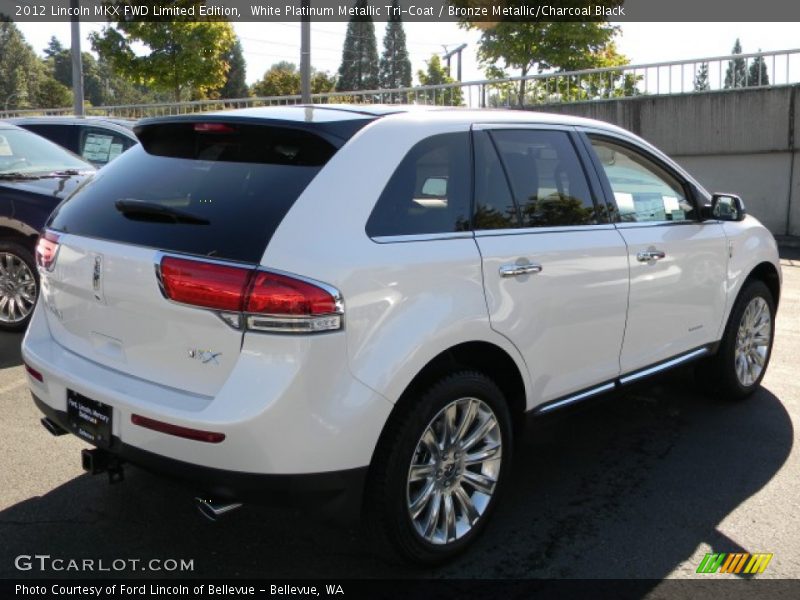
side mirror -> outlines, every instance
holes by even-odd
[[[715,193],[712,197],[711,205],[705,207],[704,211],[706,218],[724,221],[742,221],[745,217],[747,213],[742,199],[736,195],[724,193]]]

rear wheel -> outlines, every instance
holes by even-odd
[[[433,385],[414,402],[406,404],[393,419],[376,452],[365,497],[365,514],[370,533],[381,548],[406,560],[430,565],[449,559],[467,547],[484,528],[510,467],[511,451],[511,419],[505,399],[496,385],[482,373],[464,371],[445,377]]]
[[[717,354],[707,364],[700,367],[704,384],[707,389],[721,398],[735,400],[747,397],[757,389],[765,374],[770,359],[774,336],[775,303],[769,288],[761,281],[755,280],[746,284],[734,305]]]
[[[0,241],[0,331],[20,331],[26,328],[35,306],[38,290],[38,275],[33,255],[27,248],[15,242],[6,242]]]

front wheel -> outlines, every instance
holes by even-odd
[[[736,400],[744,398],[752,394],[760,384],[765,374],[771,355],[775,330],[774,324],[775,304],[772,294],[769,289],[763,282],[756,280],[748,283],[741,292],[731,312],[717,355],[711,359],[710,364],[701,366],[705,386],[724,399]]]
[[[510,468],[511,450],[511,420],[506,400],[497,386],[483,374],[463,371],[446,377],[433,385],[417,399],[399,407],[379,445],[371,470],[364,505],[366,521],[373,538],[381,548],[412,562],[434,564],[449,559],[467,547],[484,528]]]

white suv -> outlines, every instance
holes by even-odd
[[[545,414],[696,359],[705,359],[701,374],[724,398],[744,398],[760,384],[770,357],[781,275],[775,240],[734,195],[710,195],[681,168],[649,144],[618,127],[588,120],[518,111],[413,110],[401,107],[310,106],[257,109],[145,120],[135,128],[141,144],[124,153],[56,209],[36,251],[43,289],[22,347],[31,390],[51,433],[73,432],[97,447],[84,452],[84,467],[119,478],[123,461],[190,481],[203,493],[202,509],[211,517],[245,502],[300,496],[338,512],[357,507],[380,543],[417,562],[440,562],[466,547],[484,527],[509,470],[514,438],[527,417]]]

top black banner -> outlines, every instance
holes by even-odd
[[[214,20],[275,22],[308,19],[315,22],[348,21],[354,17],[370,18],[374,21],[385,21],[398,16],[405,22],[470,21],[477,22],[595,21],[606,20],[618,22],[673,22],[800,21],[800,3],[784,0],[613,0],[246,0],[49,0],[34,2],[15,0],[0,0],[0,14],[15,21],[40,22],[67,21],[77,18],[83,21],[195,21]]]

